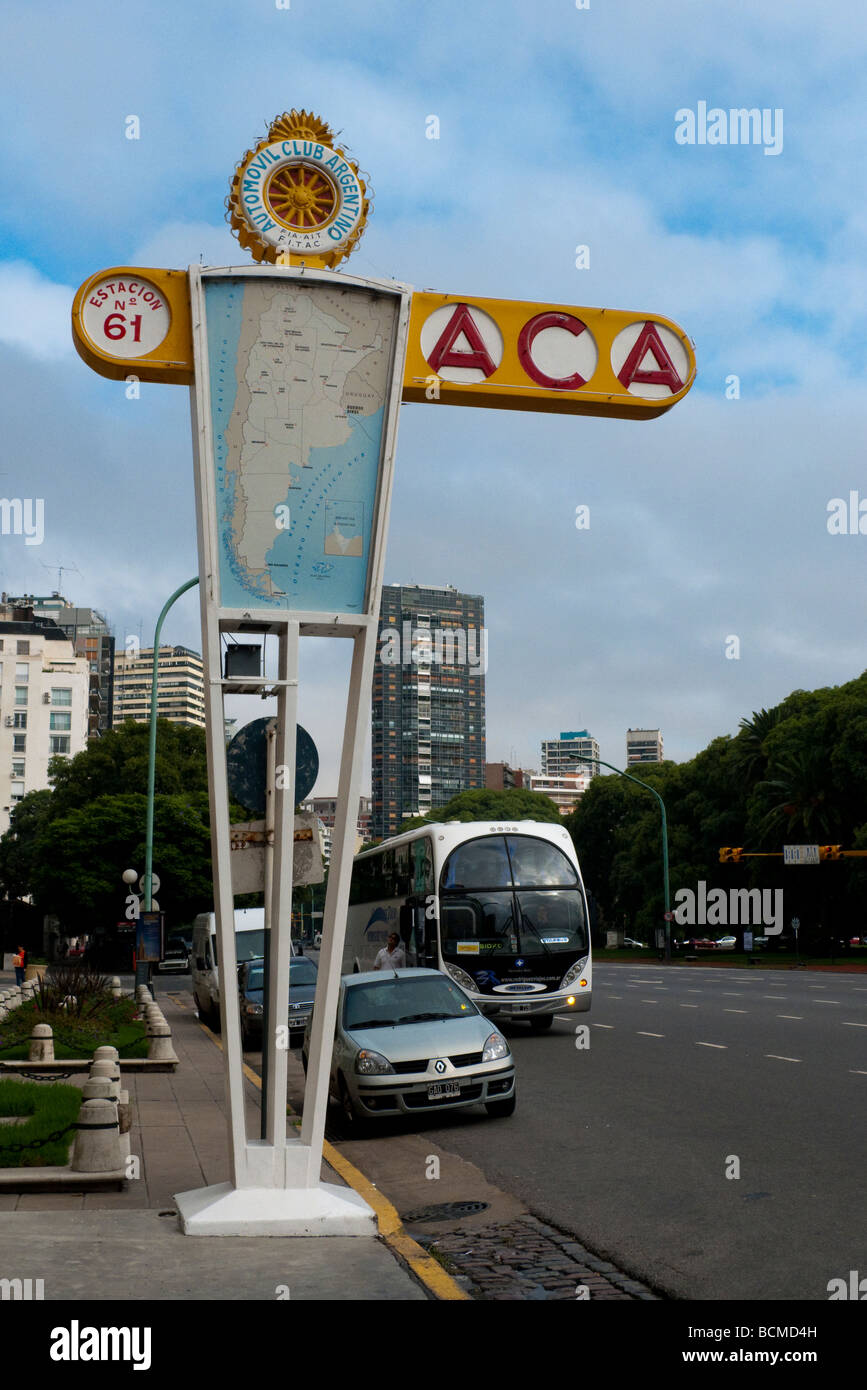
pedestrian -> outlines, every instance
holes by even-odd
[[[397,933],[393,932],[388,935],[386,947],[382,948],[377,955],[374,965],[374,970],[387,969],[397,969],[406,967],[406,957],[404,948]]]
[[[15,981],[18,986],[23,984],[25,977],[25,973],[27,953],[25,948],[19,944],[17,953],[13,958],[13,962],[15,970]]]

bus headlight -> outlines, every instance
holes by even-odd
[[[357,1074],[368,1075],[394,1074],[394,1069],[387,1058],[375,1051],[368,1049],[361,1049],[357,1055],[355,1063],[355,1070]]]
[[[446,963],[445,968],[450,977],[463,989],[472,993],[477,993],[477,987],[474,981],[467,973],[457,966],[452,964]]]
[[[500,1034],[495,1032],[490,1035],[486,1041],[485,1046],[483,1051],[482,1062],[488,1062],[509,1056],[509,1047],[504,1038]]]
[[[568,988],[584,971],[587,964],[587,957],[583,957],[574,963],[569,969],[561,981],[559,988],[564,989]]]

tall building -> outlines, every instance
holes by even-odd
[[[78,608],[56,591],[48,596],[27,595],[19,598],[9,598],[3,593],[1,602],[31,607],[35,617],[50,617],[71,641],[76,655],[86,657],[89,674],[88,733],[90,738],[98,737],[113,726],[113,682],[115,639],[104,616],[91,608]]]
[[[205,713],[203,663],[199,654],[183,646],[160,645],[158,656],[157,679],[157,715],[173,722],[205,728]],[[120,653],[114,659],[114,682],[115,726],[130,718],[146,723],[150,718],[153,658],[153,648],[142,649],[135,653]]]
[[[533,774],[528,781],[530,790],[544,794],[554,801],[563,815],[570,813],[578,803],[592,780],[592,775],[589,770],[577,773],[543,774]]]
[[[637,763],[652,763],[664,761],[663,746],[663,740],[659,729],[628,729],[626,740],[626,756],[627,766]]]
[[[483,597],[458,592],[454,587],[393,585],[383,587],[380,611],[379,648],[375,662],[372,701],[373,758],[372,771],[372,833],[377,839],[395,834],[404,820],[445,805],[460,791],[485,786],[485,676],[487,653]]]
[[[564,774],[588,773],[592,776],[598,774],[599,743],[586,730],[574,732],[561,732],[557,739],[546,740],[542,742],[542,775],[556,778]]]
[[[301,812],[314,814],[318,817],[321,829],[320,833],[323,862],[326,866],[330,863],[331,847],[337,807],[337,797],[311,797],[301,804]],[[371,798],[361,796],[359,800],[358,814],[356,825],[356,852],[366,840],[371,839]]]
[[[35,615],[32,607],[0,601],[0,835],[8,829],[11,810],[28,792],[49,788],[48,767],[50,758],[56,755],[74,756],[86,747],[88,735],[88,705],[90,674],[86,657],[77,655],[69,638],[51,619]]]
[[[514,769],[506,762],[494,763],[487,762],[485,766],[485,785],[487,789],[500,791],[512,789],[523,789],[525,784],[525,772],[521,769]]]

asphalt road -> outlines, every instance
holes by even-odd
[[[592,1012],[554,1023],[551,1032],[537,1036],[518,1025],[506,1028],[518,1065],[518,1107],[508,1120],[490,1120],[480,1108],[429,1119],[385,1122],[377,1146],[400,1134],[423,1133],[441,1149],[476,1164],[491,1182],[623,1269],[675,1298],[826,1301],[828,1280],[867,1270],[867,1223],[864,1195],[867,1143],[867,975],[685,966],[596,964]],[[576,1047],[576,1027],[588,1027],[587,1047]],[[189,975],[169,979],[189,989]]]
[[[538,1215],[576,1234],[587,1245],[670,1295],[703,1299],[827,1299],[828,1280],[867,1269],[867,1226],[864,1197],[867,1144],[867,976],[602,963],[594,968],[594,1009],[573,1022],[555,1022],[549,1035],[532,1036],[516,1026],[508,1031],[518,1065],[519,1100],[514,1118],[494,1123],[469,1112],[426,1131],[440,1146],[478,1164],[492,1181],[526,1201]],[[589,1049],[576,1049],[575,1025],[589,1022]]]

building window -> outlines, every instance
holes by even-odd
[[[70,744],[71,740],[69,735],[52,735],[49,739],[49,750],[51,754],[68,754],[70,751]]]
[[[17,683],[26,684],[29,680],[29,663],[25,662],[21,663],[16,663],[16,671],[15,678]]]
[[[25,763],[23,759],[13,759],[12,766],[12,776],[15,777],[23,778],[25,774]]]
[[[51,704],[54,706],[71,706],[72,702],[72,688],[64,687],[59,688],[51,687]]]
[[[50,730],[55,731],[67,731],[71,730],[71,712],[52,712],[50,715]]]
[[[30,644],[29,640],[17,640],[16,645],[16,655],[30,655]]]
[[[13,803],[21,801],[24,795],[24,783],[22,779],[17,781],[12,781],[10,785],[10,798]]]
[[[14,701],[16,706],[27,705],[28,701],[28,686],[15,686],[15,699]]]
[[[13,716],[13,727],[17,729],[26,729],[27,725],[27,712],[15,712]]]
[[[22,734],[13,734],[13,753],[24,753],[26,750],[26,735]]]

